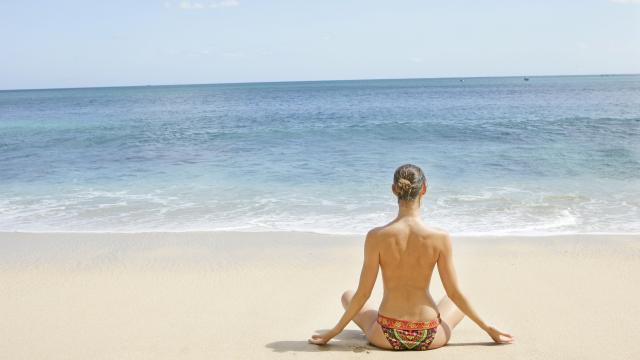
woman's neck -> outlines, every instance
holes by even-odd
[[[403,218],[420,218],[421,212],[419,201],[400,201],[398,205],[399,205],[398,213],[397,217],[398,219]]]

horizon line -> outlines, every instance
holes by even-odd
[[[390,78],[364,78],[342,79],[303,80],[286,80],[264,81],[242,81],[234,82],[190,83],[160,84],[117,85],[91,86],[59,87],[26,88],[0,89],[0,92],[19,91],[65,90],[92,89],[112,88],[157,87],[184,86],[230,85],[259,84],[307,83],[316,82],[364,81],[406,80],[426,80],[449,79],[470,79],[493,78],[512,78],[517,77],[530,78],[553,77],[571,77],[594,76],[633,76],[640,75],[640,73],[597,73],[593,74],[557,74],[535,75],[510,75],[488,76],[446,76],[424,77]]]

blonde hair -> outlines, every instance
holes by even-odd
[[[426,184],[426,178],[422,170],[418,166],[411,164],[404,164],[397,168],[394,174],[394,178],[393,182],[397,193],[398,200],[407,200],[411,201],[417,199],[422,189],[423,184]]]

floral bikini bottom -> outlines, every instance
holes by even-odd
[[[379,314],[377,321],[381,326],[384,334],[386,338],[394,350],[428,350],[429,345],[433,342],[436,334],[437,328],[440,323],[440,316],[436,319],[425,321],[400,320],[387,317]]]

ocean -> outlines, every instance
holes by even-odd
[[[394,219],[397,209],[391,186],[393,172],[400,164],[413,163],[425,169],[429,189],[423,203],[423,221],[458,234],[640,233],[640,75],[611,76],[515,77],[295,82],[0,91],[0,231],[108,231],[119,232],[219,230],[258,231],[304,231],[359,234]]]

